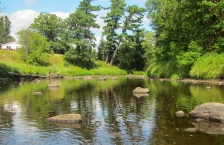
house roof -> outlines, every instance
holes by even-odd
[[[16,42],[7,42],[9,43],[0,44],[3,46],[15,44],[19,45],[21,45]]]

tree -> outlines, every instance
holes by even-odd
[[[46,38],[35,32],[33,32],[28,29],[24,29],[22,30],[21,30],[17,33],[19,37],[19,42],[21,45],[21,49],[20,47],[19,52],[20,54],[21,52],[23,60],[29,64],[35,65],[39,65],[43,66],[44,65],[48,65],[48,59],[47,61],[49,51],[50,51],[49,47],[49,43],[48,43]]]
[[[126,36],[125,39],[121,45],[121,46],[116,57],[117,61],[114,63],[116,64],[121,68],[127,70],[128,73],[133,73],[133,71],[141,71],[143,70],[145,66],[146,58],[144,57],[145,51],[144,47],[143,49],[141,42],[142,43],[144,39],[144,30],[140,28],[138,32],[137,30],[135,34],[129,35]]]
[[[65,53],[65,59],[69,62],[78,66],[87,68],[89,69],[93,67],[93,61],[92,63],[93,53],[92,49],[95,45],[95,40],[96,40],[93,33],[92,33],[90,29],[93,28],[99,28],[99,25],[95,23],[96,14],[95,16],[92,12],[97,11],[99,10],[99,6],[92,6],[91,4],[92,0],[84,0],[82,1],[81,1],[79,6],[76,11],[76,12],[70,14],[67,20],[68,28],[72,36],[72,41],[73,47],[69,51]]]
[[[205,1],[195,0],[182,1],[176,0],[156,0],[158,1],[151,0],[147,0],[146,6],[148,10],[148,16],[152,21],[152,25],[155,31],[156,41],[156,52],[157,62],[167,62],[172,63],[175,68],[174,71],[178,70],[179,75],[183,77],[188,77],[189,71],[194,62],[201,56],[208,52],[222,53],[223,51],[222,47],[224,46],[223,31],[224,30],[223,21],[224,16],[222,14],[224,11],[223,7],[224,3],[223,1],[213,1],[203,0]]]
[[[141,44],[143,48],[144,50],[145,48],[145,52],[144,57],[146,60],[146,64],[144,65],[148,66],[155,62],[156,61],[155,52],[156,54],[156,49],[155,44],[156,46],[156,40],[154,32],[146,32],[144,35],[144,39]]]
[[[101,37],[98,47],[98,49],[97,56],[98,60],[105,61],[106,57],[106,49],[105,51],[106,45],[105,46],[106,43],[103,37]]]
[[[65,31],[65,24],[63,20],[55,15],[56,14],[53,14],[41,12],[39,16],[37,16],[39,17],[34,19],[34,23],[31,24],[29,28],[33,31],[38,33],[41,35],[46,37],[48,42],[49,42],[51,50],[52,51],[55,53],[60,53],[64,54],[67,51],[68,47],[63,41],[68,40],[63,38],[67,37],[66,36]]]
[[[1,16],[0,19],[0,43],[4,43],[14,41],[15,39],[11,36],[10,35],[11,23],[8,18],[7,16]]]
[[[112,54],[113,55],[116,48],[116,44],[117,42],[119,46],[121,42],[122,41],[116,40],[118,39],[118,35],[116,31],[117,30],[121,28],[121,26],[120,24],[123,16],[124,16],[126,4],[124,0],[110,0],[111,4],[109,8],[105,8],[105,9],[109,9],[111,11],[107,13],[106,17],[103,17],[104,21],[107,25],[103,27],[104,30],[103,35],[106,36],[106,40],[107,54],[105,62],[107,63],[111,62],[112,58]]]
[[[144,17],[143,13],[145,12],[145,9],[137,6],[136,5],[125,7],[126,5],[124,1],[114,0],[112,0],[111,3],[111,10],[104,19],[104,20],[107,24],[108,25],[104,27],[104,31],[103,34],[107,36],[107,41],[108,53],[106,61],[107,63],[109,59],[110,61],[110,65],[112,65],[115,57],[122,43],[125,39],[125,38],[129,33],[133,33],[134,35],[138,30],[139,32],[139,27],[141,26],[143,15]],[[116,30],[120,28],[121,29],[121,33],[119,34],[117,34]],[[124,18],[123,25],[123,26],[120,25],[120,21]],[[109,58],[112,51],[113,53],[111,56],[111,58]],[[125,12],[127,12],[127,16],[125,16]]]
[[[22,47],[23,48],[19,49],[20,54],[21,52],[22,58],[25,62],[26,61],[28,57],[30,52],[29,51],[30,41],[32,32],[27,28],[25,29],[20,30],[17,34],[19,39],[19,43],[20,43]]]

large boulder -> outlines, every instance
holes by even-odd
[[[56,123],[81,123],[82,119],[81,115],[79,114],[62,114],[64,115],[59,115],[52,117],[46,119],[46,121]]]
[[[193,118],[201,118],[209,121],[222,122],[224,123],[224,104],[220,103],[211,102],[209,103],[205,103],[201,105],[196,107],[194,110],[189,113],[190,117]]]

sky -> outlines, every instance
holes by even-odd
[[[75,11],[79,4],[81,0],[0,0],[1,3],[0,8],[3,8],[2,13],[1,11],[0,15],[7,15],[11,23],[11,36],[12,34],[15,38],[16,37],[16,33],[22,29],[27,28],[28,28],[30,24],[34,22],[34,19],[38,17],[41,11],[42,12],[47,12],[52,14],[56,14],[59,17],[63,18],[63,19],[69,16],[69,14],[75,12]],[[96,20],[96,24],[97,22],[100,26],[100,29],[92,29],[93,33],[95,33],[95,37],[97,38],[97,42],[95,43],[98,43],[100,38],[101,38],[102,29],[105,25],[104,21],[99,17],[107,15],[105,10],[100,10],[102,11],[97,12],[98,16]],[[143,7],[146,1],[147,0],[126,0],[126,4],[129,5],[137,5]],[[96,0],[91,3],[93,5],[100,5],[106,7],[110,6],[110,0]],[[143,22],[143,26],[146,30],[150,30],[150,21],[148,18],[144,17]]]

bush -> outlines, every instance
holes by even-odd
[[[177,74],[172,74],[171,79],[174,80],[180,79],[179,75]]]

